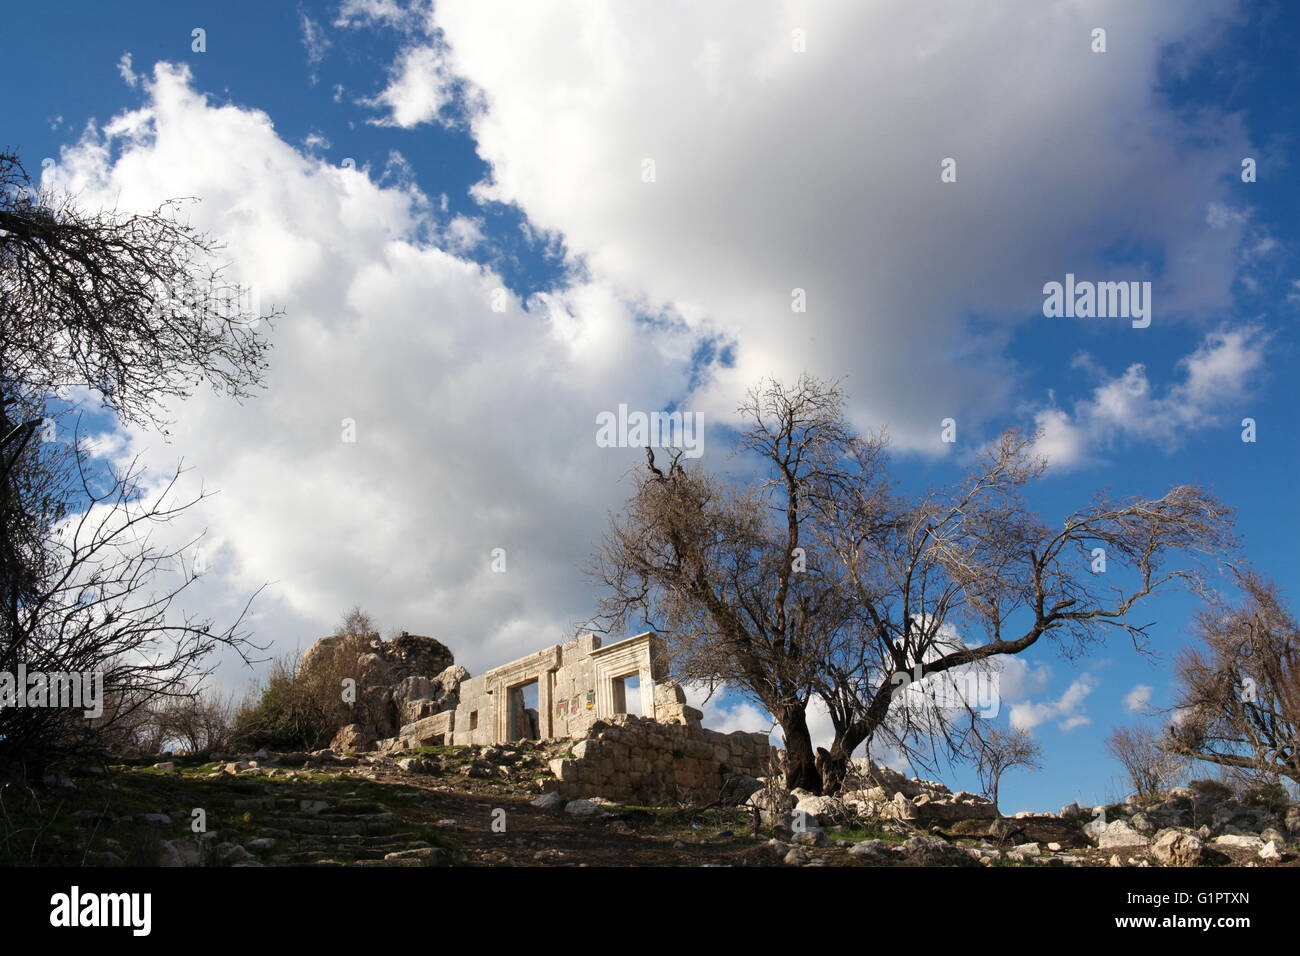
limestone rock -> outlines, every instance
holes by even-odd
[[[1023,837],[1025,832],[1022,826],[1014,821],[1004,818],[997,818],[990,824],[987,832],[988,836],[1003,843],[1007,843],[1018,836]]]
[[[367,727],[360,724],[352,723],[341,727],[330,743],[330,749],[341,752],[364,752],[374,750],[376,741],[374,736]]]
[[[823,826],[848,822],[855,816],[842,801],[834,797],[807,794],[799,798],[794,809],[805,814],[806,818],[816,824]]]
[[[1265,843],[1259,836],[1231,834],[1225,834],[1214,838],[1214,844],[1258,851],[1264,847]]]
[[[1096,841],[1099,848],[1106,848],[1130,846],[1144,846],[1148,844],[1148,839],[1123,820],[1113,820],[1097,835]]]
[[[887,844],[877,838],[856,843],[847,850],[852,857],[863,857],[873,862],[882,862],[890,856],[890,851]]]
[[[797,802],[791,793],[782,789],[773,791],[765,788],[754,792],[745,802],[746,806],[756,807],[762,810],[780,812],[793,809]]]
[[[979,862],[958,847],[938,838],[917,835],[910,838],[901,846],[901,852],[914,862],[929,866],[980,866]]]
[[[815,826],[808,826],[803,829],[795,831],[792,838],[793,842],[800,845],[809,846],[823,846],[828,844],[829,840],[824,831]]]
[[[438,847],[418,847],[416,848],[386,853],[383,859],[387,861],[415,861],[418,865],[433,866],[445,865],[449,860],[447,851]]]
[[[1161,832],[1151,846],[1151,851],[1156,860],[1167,866],[1196,866],[1206,861],[1206,849],[1201,840],[1194,835],[1183,831],[1170,829]]]
[[[564,808],[565,812],[575,816],[584,817],[592,817],[600,815],[605,812],[602,807],[586,799],[576,799],[567,802]]]
[[[1287,836],[1278,829],[1274,827],[1268,827],[1260,833],[1260,839],[1267,843],[1271,842],[1275,843],[1280,847],[1284,846],[1287,841]]]

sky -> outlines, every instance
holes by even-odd
[[[174,409],[168,436],[90,415],[105,462],[138,455],[158,482],[183,460],[186,487],[217,492],[171,533],[206,533],[192,610],[229,622],[263,583],[247,624],[272,655],[304,649],[359,603],[384,629],[438,636],[473,674],[571,636],[598,598],[582,570],[644,453],[596,443],[596,416],[619,408],[700,413],[705,467],[728,471],[736,405],[763,376],[841,378],[858,428],[889,428],[895,477],[913,493],[960,479],[978,450],[1006,427],[1040,428],[1049,471],[1029,497],[1044,519],[1059,520],[1100,491],[1158,496],[1174,484],[1203,484],[1233,506],[1248,559],[1294,596],[1296,319],[1300,306],[1300,191],[1294,189],[1300,13],[1286,3],[1023,0],[989,3],[720,0],[698,3],[455,0],[223,3],[32,3],[8,10],[0,57],[10,81],[1,138],[51,190],[70,191],[85,208],[145,209],[184,196],[191,221],[224,241],[230,270],[276,318],[266,388],[243,404],[201,392]],[[1173,701],[1171,659],[1186,642],[1196,601],[1176,592],[1142,604],[1158,658],[1150,662],[1117,639],[1074,661],[1040,645],[1004,665],[998,723],[1030,728],[1044,750],[1044,768],[1003,781],[1003,811],[1097,802],[1124,792],[1104,737]],[[1044,286],[1078,280],[1149,283],[1149,318],[1046,315]],[[706,727],[761,730],[771,723],[753,704],[727,694],[704,705]],[[223,659],[217,685],[242,690],[254,674]],[[945,782],[974,790],[970,768],[955,767]],[[829,720],[813,713],[815,742],[829,743]]]

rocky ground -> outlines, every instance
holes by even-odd
[[[252,754],[205,762],[183,758],[78,769],[52,775],[41,789],[8,784],[0,792],[0,863],[9,865],[146,866],[432,866],[444,865],[573,866],[616,865],[865,866],[1295,866],[1300,809],[1246,807],[1220,794],[1173,791],[1160,801],[994,819],[979,798],[950,793],[939,785],[883,773],[836,799],[766,787],[751,794],[747,806],[654,808],[616,805],[598,798],[565,801],[545,791],[551,761],[563,756],[571,741],[493,748],[426,748],[403,754]]]

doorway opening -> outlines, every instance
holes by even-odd
[[[534,680],[511,687],[508,692],[509,708],[509,721],[508,740],[540,739],[540,725],[538,707],[538,680]]]
[[[637,716],[643,716],[641,699],[640,678],[639,672],[612,679],[614,714],[629,714]]]

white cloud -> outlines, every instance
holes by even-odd
[[[1019,700],[1038,695],[1046,690],[1051,674],[1051,667],[1046,663],[1033,664],[1025,654],[1019,655],[1001,655],[994,658],[993,662],[999,676],[999,691],[1003,702]]]
[[[780,727],[768,712],[736,693],[718,694],[706,701],[707,690],[703,685],[689,686],[684,687],[688,704],[701,710],[704,716],[702,722],[705,727],[727,733],[739,730],[749,732],[770,732],[770,738],[775,745],[784,748],[784,736]],[[820,698],[814,697],[809,700],[806,710],[806,717],[813,748],[829,748],[834,740],[834,727],[827,708]],[[855,756],[861,756],[863,751],[861,746]]]
[[[471,251],[483,242],[482,219],[474,219],[461,215],[456,215],[450,222],[445,231],[445,239],[450,249],[455,252],[464,253]]]
[[[1027,701],[1013,706],[1010,715],[1011,726],[1018,729],[1032,729],[1050,720],[1057,720],[1059,729],[1067,732],[1090,723],[1090,719],[1083,710],[1086,699],[1098,686],[1098,682],[1091,674],[1085,673],[1071,683],[1062,696],[1056,700],[1037,703]]]
[[[391,72],[389,83],[384,90],[374,97],[365,101],[369,105],[383,108],[388,116],[373,122],[407,128],[438,119],[441,112],[451,102],[453,81],[445,69],[443,54],[435,47],[414,47],[406,50]]]
[[[1157,287],[1164,315],[1209,316],[1228,309],[1245,224],[1228,213],[1217,230],[1204,228],[1211,202],[1228,209],[1221,171],[1236,165],[1248,140],[1239,119],[1209,110],[1194,115],[1167,110],[1150,88],[1162,55],[1172,42],[1203,43],[1223,26],[1216,14],[1232,5],[1043,4],[1037,0],[996,5],[823,3],[797,9],[775,0],[688,6],[666,18],[642,4],[498,3],[487,0],[441,0],[425,24],[429,39],[402,50],[388,89],[377,100],[387,121],[405,126],[439,118],[451,75],[469,82],[472,131],[492,173],[478,195],[520,205],[535,228],[559,232],[596,277],[656,307],[671,304],[693,328],[734,344],[735,367],[714,367],[696,402],[721,420],[733,414],[736,395],[762,375],[844,374],[862,425],[888,423],[897,447],[945,453],[936,422],[952,414],[972,428],[1009,408],[1017,370],[1002,352],[1012,322],[1040,311],[1042,282],[1060,277],[1062,262],[1081,275],[1105,267],[1097,252],[1118,240],[1176,248]],[[1088,52],[1087,38],[1099,17],[1126,40],[1102,58]],[[939,163],[950,155],[958,160],[958,183],[940,183]],[[1058,457],[1073,445],[1066,421],[1056,419]],[[791,313],[791,289],[806,290],[808,312]],[[792,49],[793,28],[806,30],[807,52]],[[1042,319],[1030,318],[1030,334],[1055,334]],[[656,162],[656,182],[641,181],[646,158]]]
[[[1126,696],[1124,700],[1125,707],[1131,712],[1144,712],[1149,708],[1154,688],[1149,685],[1139,684],[1134,686]]]
[[[628,488],[618,481],[638,456],[596,449],[593,416],[620,403],[651,410],[685,398],[713,427],[760,375],[843,374],[861,425],[888,423],[898,448],[941,452],[936,422],[955,413],[971,428],[1012,406],[1017,371],[1004,352],[1013,316],[1033,315],[1063,262],[1082,275],[1116,236],[1155,246],[1179,241],[1161,284],[1164,308],[1199,317],[1227,309],[1244,223],[1207,230],[1204,217],[1248,141],[1238,121],[1206,110],[1193,118],[1164,109],[1150,87],[1167,44],[1210,35],[1215,6],[1108,5],[1098,11],[1026,1],[989,8],[826,2],[798,11],[774,0],[682,6],[670,19],[642,4],[443,2],[405,7],[388,0],[346,0],[336,22],[414,31],[373,103],[383,123],[445,122],[458,77],[467,81],[470,128],[491,174],[476,196],[519,204],[528,234],[561,238],[586,279],[498,314],[487,305],[501,278],[456,254],[475,238],[465,224],[430,247],[414,237],[437,234],[431,204],[401,171],[377,184],[364,171],[335,169],[281,141],[263,112],[206,102],[180,67],[158,69],[144,109],[121,115],[62,156],[56,175],[90,201],[142,209],[174,195],[202,195],[194,220],[225,237],[239,276],[289,313],[276,326],[268,391],[242,406],[201,393],[180,414],[169,446],[150,433],[132,433],[128,446],[162,470],[183,454],[206,486],[222,490],[203,511],[220,559],[203,588],[213,606],[227,607],[266,579],[277,582],[256,623],[281,649],[319,636],[345,606],[359,601],[386,624],[442,637],[473,671],[569,636],[568,623],[591,614],[591,592],[577,568]],[[1210,410],[1254,353],[1236,332],[1185,366],[1182,397]],[[735,367],[715,366],[691,396],[689,360],[704,337],[734,345]],[[1100,15],[1128,39],[1099,62],[1080,40]],[[1057,441],[1066,449],[1110,414],[1100,394],[1094,416],[1057,417]],[[939,160],[958,158],[958,184],[939,183]],[[491,548],[507,548],[507,574],[489,572]],[[339,442],[340,419],[357,420],[358,444]],[[809,312],[790,312],[791,288],[807,290]],[[791,52],[793,27],[807,29],[808,52]],[[644,158],[656,160],[657,182],[641,181]],[[667,316],[651,327],[638,313]]]
[[[307,54],[308,64],[312,67],[319,65],[323,60],[331,44],[322,25],[313,20],[305,11],[300,11],[300,27],[302,43]],[[311,78],[315,83],[315,75]]]
[[[128,86],[134,88],[138,82],[138,76],[133,72],[132,65],[132,56],[130,52],[127,52],[122,55],[117,65],[119,73]]]
[[[428,18],[428,4],[417,0],[406,5],[396,0],[343,0],[334,23],[335,27],[382,26],[407,31],[418,28]]]
[[[1264,368],[1269,335],[1258,325],[1244,325],[1234,328],[1223,328],[1205,335],[1193,352],[1178,363],[1182,379],[1161,387],[1151,382],[1144,364],[1134,363],[1121,374],[1113,377],[1099,371],[1089,356],[1076,356],[1074,366],[1095,370],[1102,380],[1087,398],[1075,403],[1071,414],[1053,405],[1035,412],[1034,423],[1045,431],[1034,449],[1054,467],[1064,468],[1086,462],[1101,451],[1124,442],[1145,441],[1168,447],[1177,446],[1190,432],[1218,426],[1235,403],[1247,395]]]
[[[155,432],[131,431],[120,454],[140,454],[156,475],[166,474],[182,456],[192,469],[180,490],[220,489],[174,530],[177,541],[208,527],[212,569],[195,593],[205,609],[226,618],[256,586],[273,581],[252,623],[273,654],[305,645],[332,627],[344,607],[360,602],[385,626],[438,636],[474,672],[571,636],[570,624],[592,614],[589,585],[579,569],[607,519],[629,490],[619,479],[641,459],[636,449],[600,449],[595,444],[595,415],[622,400],[638,408],[663,408],[685,390],[684,345],[668,329],[643,327],[619,297],[595,284],[580,284],[554,293],[528,311],[508,295],[504,313],[490,307],[501,277],[413,237],[432,233],[432,204],[397,176],[391,186],[302,154],[277,136],[268,117],[258,111],[211,104],[193,89],[187,69],[160,64],[145,86],[147,105],[88,132],[47,174],[51,186],[72,189],[81,204],[147,210],[169,196],[202,196],[189,212],[197,228],[214,231],[227,243],[233,278],[252,285],[263,304],[287,308],[274,326],[267,389],[241,405],[201,391],[174,413],[169,444]],[[506,548],[506,574],[490,571],[491,551]],[[345,417],[356,421],[356,444],[340,440]]]

